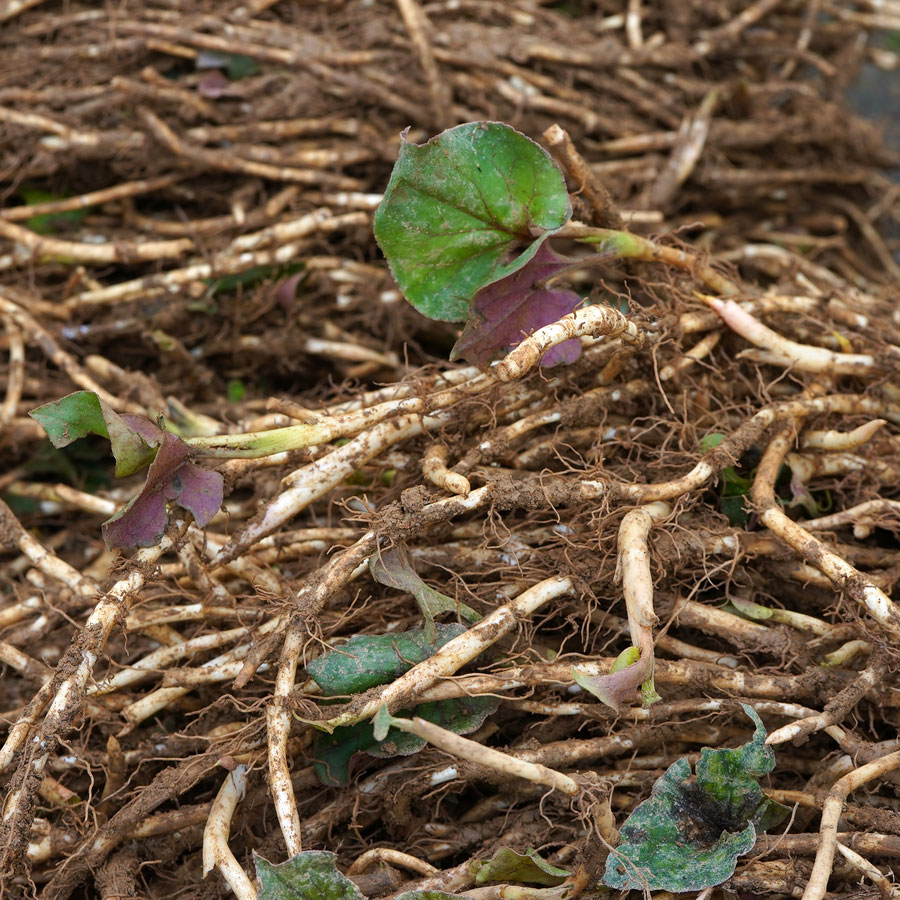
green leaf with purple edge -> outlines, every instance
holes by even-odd
[[[191,462],[192,451],[182,440],[169,432],[165,432],[163,442],[148,472],[147,479],[140,493],[122,509],[104,523],[102,527],[107,548],[116,547],[128,548],[152,546],[162,538],[167,522],[167,501],[172,501],[190,512],[200,527],[205,526],[220,507],[223,497],[223,479],[220,473],[199,466]]]
[[[545,240],[569,220],[571,209],[562,173],[541,146],[507,125],[496,122],[474,122],[448,129],[420,146],[404,140],[374,223],[375,237],[386,257],[398,286],[412,305],[429,318],[458,322],[467,318],[473,297],[483,288],[518,271],[533,258]]]
[[[54,447],[62,448],[83,437],[93,434],[109,439],[116,462],[116,476],[120,477],[131,474],[147,466],[155,457],[163,432],[147,418],[133,415],[119,415],[92,391],[79,391],[37,408],[29,413],[44,429]]]
[[[703,749],[694,774],[687,758],[678,759],[653,786],[651,797],[636,808],[621,828],[622,841],[608,857],[602,883],[617,889],[680,892],[699,891],[722,883],[733,875],[738,857],[753,848],[757,834],[777,825],[788,815],[788,809],[767,797],[756,780],[774,769],[775,759],[771,746],[766,745],[766,731],[754,708],[742,703],[743,709],[755,724],[753,740],[736,749]]]
[[[641,686],[653,674],[653,660],[651,656],[642,656],[638,654],[637,659],[629,664],[618,666],[614,665],[608,674],[597,676],[586,675],[579,672],[577,668],[573,668],[573,677],[576,683],[599,699],[614,710],[619,711],[635,699],[635,694]],[[630,648],[625,653],[632,651],[637,652],[636,648]],[[624,652],[619,658],[623,660]]]
[[[451,351],[451,360],[461,357],[476,365],[485,366],[497,357],[506,353],[538,329],[553,322],[574,311],[582,299],[570,289],[543,287],[546,280],[566,269],[571,262],[557,253],[545,242],[530,261],[516,272],[481,289],[473,299],[468,320],[461,336]],[[548,350],[541,359],[541,365],[548,366],[574,362],[581,353],[579,340],[569,340]]]

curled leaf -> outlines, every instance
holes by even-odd
[[[496,850],[490,860],[476,861],[471,865],[475,875],[476,884],[480,885],[491,881],[520,882],[550,886],[559,886],[571,875],[569,871],[553,866],[545,860],[533,849],[528,849],[523,855],[511,849],[503,847]]]
[[[639,805],[621,827],[622,842],[608,858],[603,882],[616,889],[661,890],[676,892],[697,891],[723,883],[733,874],[737,859],[753,847],[757,834],[777,825],[787,814],[786,808],[767,798],[756,780],[771,771],[775,762],[773,750],[765,744],[766,734],[763,724],[753,708],[742,703],[742,708],[755,724],[754,738],[742,747],[734,749],[703,749],[694,774],[686,757],[677,760],[655,784],[650,798]]]
[[[151,546],[161,539],[167,523],[167,501],[172,501],[192,513],[197,525],[204,527],[222,504],[224,482],[221,474],[190,462],[191,449],[174,434],[165,431],[162,443],[148,471],[147,479],[140,493],[118,512],[102,524],[104,539],[108,547],[138,547]]]
[[[408,549],[405,545],[400,545],[389,550],[374,554],[369,560],[369,568],[373,578],[381,584],[410,593],[416,600],[425,619],[425,639],[433,644],[435,638],[435,616],[448,611],[458,614],[469,622],[477,622],[482,618],[477,611],[430,587],[415,572]]]
[[[771,619],[774,615],[773,610],[767,608],[763,606],[736,596],[730,596],[730,602],[737,610],[741,614],[753,620],[762,620]]]
[[[635,693],[653,674],[653,655],[641,655],[637,648],[630,647],[619,656],[608,674],[599,676],[586,675],[580,672],[577,667],[573,667],[572,674],[576,683],[599,699],[605,704],[618,711],[634,700]]]
[[[162,431],[148,419],[132,415],[119,415],[92,391],[78,391],[32,410],[29,414],[43,427],[54,447],[62,448],[81,438],[93,434],[109,439],[116,462],[116,476],[120,477],[131,474],[148,465],[153,459],[162,440]]]

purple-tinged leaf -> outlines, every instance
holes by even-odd
[[[549,349],[543,356],[540,362],[541,367],[549,367],[559,365],[567,365],[575,362],[581,356],[581,344],[579,340],[575,339],[571,339],[563,342]]]
[[[296,304],[296,293],[301,280],[305,277],[305,273],[301,271],[294,274],[279,282],[276,286],[274,295],[276,300],[281,308],[287,311],[291,311]]]
[[[235,86],[219,69],[213,69],[205,74],[197,83],[196,88],[198,94],[209,99],[230,98],[243,98],[246,94],[242,88]]]
[[[512,274],[481,289],[474,296],[465,330],[451,352],[451,359],[463,358],[477,365],[486,365],[497,357],[506,353],[538,329],[574,311],[581,301],[577,294],[568,289],[544,287],[545,282],[568,266],[570,261],[558,254],[544,242],[529,262]],[[571,340],[552,348],[544,356],[541,364],[546,366],[572,362],[580,355],[580,342]]]
[[[599,699],[614,710],[619,711],[633,701],[636,693],[643,683],[651,677],[653,672],[653,657],[652,653],[641,656],[631,664],[602,676],[591,676],[580,673],[577,668],[573,669],[573,675],[576,683]]]
[[[163,439],[164,430],[147,418],[142,416],[131,414],[123,414],[119,417],[130,430],[138,435],[153,447],[157,447],[162,443]]]
[[[92,391],[79,391],[33,410],[30,414],[44,429],[54,447],[61,448],[90,434],[95,434],[110,440],[113,454],[116,460],[116,476],[121,477],[136,472],[151,462],[162,439],[162,431],[148,419],[134,415],[119,415]]]
[[[173,475],[172,481],[175,492],[174,500],[183,508],[190,512],[198,526],[203,527],[211,520],[221,506],[223,498],[223,478],[220,472],[205,468],[194,463],[187,463]]]
[[[201,526],[206,524],[221,504],[223,495],[223,479],[219,473],[201,468],[190,462],[191,448],[173,434],[166,432],[161,446],[149,469],[146,482],[138,496],[102,525],[106,547],[143,547],[155,545],[163,536],[167,522],[167,501],[172,501],[195,514],[195,518]]]

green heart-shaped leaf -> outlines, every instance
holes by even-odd
[[[517,271],[532,259],[545,239],[569,220],[571,209],[562,173],[542,147],[508,126],[497,122],[474,122],[449,129],[420,146],[404,140],[374,224],[375,236],[403,293],[414,307],[433,320],[458,321],[468,318],[471,298],[481,289]]]

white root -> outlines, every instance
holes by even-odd
[[[427,862],[411,855],[391,848],[377,847],[368,849],[356,859],[347,871],[348,875],[359,875],[374,864],[383,863],[399,866],[424,876],[437,874],[439,870],[434,866]]]
[[[265,509],[260,518],[249,523],[237,538],[240,544],[228,543],[213,561],[213,565],[224,564],[225,557],[231,557],[236,546],[242,548],[247,547],[264,537],[295,516],[310,503],[326,494],[348,477],[351,473],[389,447],[422,431],[422,422],[420,416],[412,415],[381,422],[352,440],[285,479],[285,487]]]
[[[619,527],[616,579],[622,582],[626,605],[628,625],[633,648],[638,649],[639,655],[623,666],[618,661],[615,670],[598,678],[587,677],[579,666],[574,670],[578,684],[588,690],[606,704],[619,712],[633,699],[635,691],[640,687],[644,704],[649,704],[660,700],[653,687],[654,661],[653,627],[658,621],[653,605],[653,585],[647,540],[652,525],[671,513],[668,503],[655,502],[626,514]]]
[[[84,576],[42,544],[23,528],[16,517],[5,503],[0,499],[0,518],[5,532],[10,539],[8,543],[21,551],[34,567],[52,579],[66,586],[79,596],[90,597],[99,594],[99,588],[93,580]]]
[[[770,506],[759,511],[760,521],[775,534],[780,537],[828,577],[836,589],[848,591],[890,634],[900,637],[900,611],[887,594],[868,577],[831,550],[811,533],[792,520],[778,506]]]
[[[643,657],[645,650],[652,658],[653,650],[652,628],[659,621],[653,606],[653,584],[647,539],[652,526],[672,513],[669,504],[662,502],[654,502],[626,514],[620,525],[618,540],[617,576],[622,581],[630,632],[633,644],[640,649]]]
[[[859,414],[878,414],[892,421],[900,421],[900,410],[893,404],[858,395],[835,394],[822,397],[776,403],[759,411],[740,427],[742,432],[760,434],[777,419],[826,413]],[[619,493],[637,502],[646,502],[675,499],[700,487],[715,476],[718,470],[714,465],[705,459],[701,459],[689,472],[679,478],[655,484],[617,484]],[[587,480],[580,483],[585,499],[604,497],[610,488],[605,482]]]
[[[9,359],[7,388],[5,396],[0,408],[0,434],[4,431],[6,427],[15,416],[17,406],[21,398],[25,379],[25,349],[23,333],[13,317],[6,312],[2,317],[9,347]]]
[[[854,536],[860,539],[868,537],[874,527],[885,521],[900,521],[900,501],[877,498],[834,513],[804,522],[804,528],[809,531],[832,530],[848,525],[853,526]]]
[[[450,471],[447,466],[449,451],[445,445],[438,443],[434,443],[427,447],[422,459],[421,466],[424,477],[434,485],[451,493],[461,496],[467,496],[472,489],[468,479],[464,476]]]
[[[827,349],[798,343],[785,338],[769,328],[731,299],[725,300],[702,294],[702,299],[717,312],[726,324],[737,333],[765,352],[763,360],[759,354],[746,354],[747,358],[779,365],[789,366],[801,371],[822,372],[833,374],[870,375],[878,369],[874,356],[867,354],[836,353]]]
[[[666,382],[690,367],[696,362],[705,358],[717,345],[721,339],[721,332],[713,331],[706,335],[687,351],[676,362],[667,365],[660,369],[659,378],[660,382]]]
[[[269,769],[269,785],[279,823],[289,856],[293,857],[302,850],[301,824],[295,798],[287,756],[287,745],[292,722],[290,699],[294,686],[299,656],[303,645],[303,631],[293,622],[293,627],[289,627],[282,649],[273,698],[266,709]]]
[[[875,419],[847,432],[842,432],[834,430],[807,431],[803,433],[801,440],[801,446],[805,448],[835,451],[845,451],[854,449],[864,444],[879,430],[887,423],[885,419]]]
[[[887,876],[883,873],[873,864],[858,853],[841,842],[837,842],[836,849],[854,869],[874,883],[884,898],[896,898],[900,892]]]
[[[197,678],[185,679],[185,684],[174,686],[164,686],[144,695],[121,710],[122,717],[133,727],[163,709],[175,700],[185,695],[195,686],[206,681],[220,681],[235,677],[240,670],[240,663],[249,654],[253,647],[253,643],[244,643],[202,664],[197,671]],[[254,639],[259,640],[283,624],[283,617],[279,616],[272,619],[257,628],[254,634]],[[182,645],[177,645],[173,650],[179,649]]]
[[[464,737],[418,717],[411,720],[391,718],[392,727],[411,733],[425,740],[447,753],[475,764],[485,766],[512,777],[521,778],[537,784],[542,784],[570,795],[578,794],[579,785],[573,778],[541,764],[517,758]]]
[[[535,366],[549,349],[567,340],[587,335],[623,336],[634,341],[641,341],[644,335],[638,327],[617,310],[611,307],[598,305],[582,308],[558,321],[542,327],[526,338],[491,370],[499,381],[508,382],[523,376]]]
[[[834,732],[828,731],[838,724],[838,717],[830,713],[826,712],[810,715],[777,729],[767,736],[766,743],[772,746],[790,741],[796,737],[809,735],[824,730],[834,736]],[[853,685],[860,697],[873,688],[883,677],[885,670],[884,664],[879,661],[874,661],[858,675]]]
[[[87,685],[97,661],[119,616],[137,596],[146,579],[146,574],[162,553],[172,548],[172,541],[166,536],[159,545],[139,551],[135,557],[135,567],[127,576],[116,583],[97,604],[82,629],[86,639],[79,650],[80,656],[72,672],[62,680],[52,698],[47,683],[32,701],[32,708],[11,730],[0,752],[0,766],[7,768],[18,750],[22,748],[45,704],[49,703],[40,733],[32,738],[36,745],[31,750],[31,770],[39,779],[43,776],[54,741],[65,732],[81,708]],[[14,830],[18,819],[27,817],[28,780],[8,795],[3,814],[3,825]]]
[[[822,900],[826,893],[837,843],[837,829],[846,799],[854,791],[871,781],[900,767],[900,751],[895,751],[858,768],[838,780],[831,788],[823,804],[820,828],[820,841],[813,868],[801,900]]]
[[[216,867],[238,900],[257,900],[257,892],[251,881],[230,850],[228,843],[231,822],[238,803],[243,796],[246,784],[246,766],[241,764],[228,773],[211,806],[204,831],[202,851],[203,873],[204,878]]]

